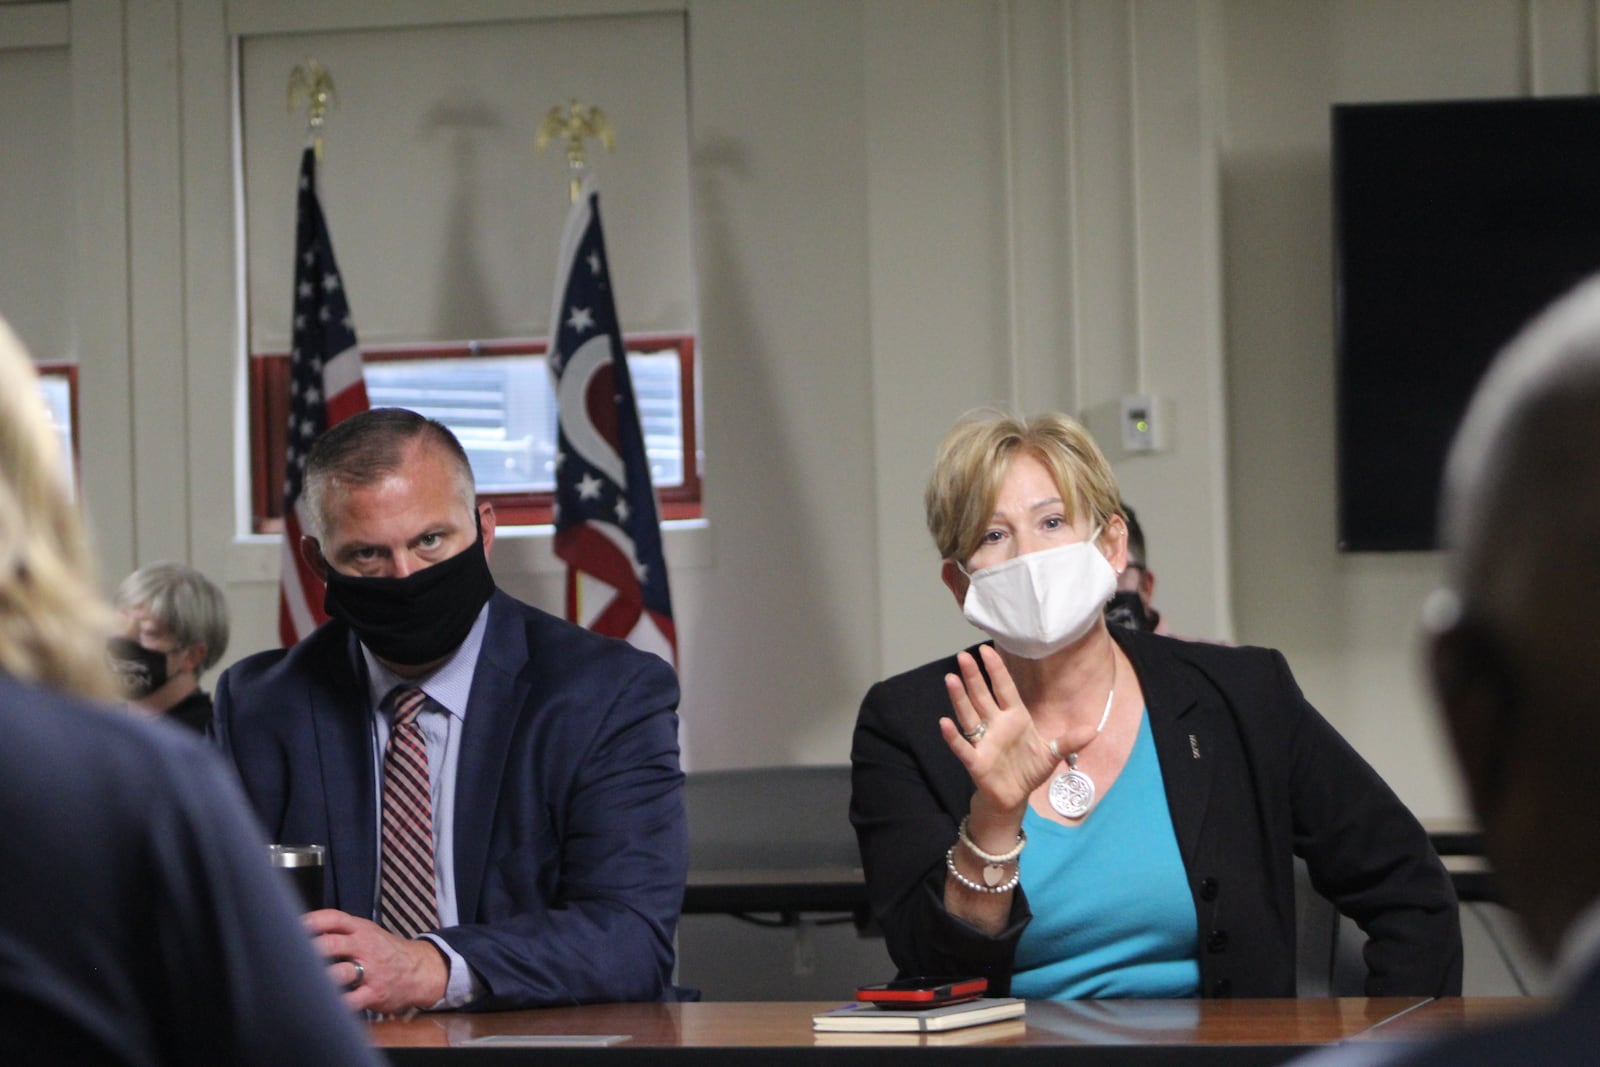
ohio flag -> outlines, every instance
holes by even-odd
[[[553,306],[549,363],[558,403],[555,554],[567,564],[566,618],[600,633],[620,637],[675,664],[676,639],[660,533],[645,446],[615,306],[602,234],[597,191],[589,178],[566,219]]]

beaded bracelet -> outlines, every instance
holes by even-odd
[[[958,829],[959,841],[979,859],[989,865],[1000,865],[1017,859],[1026,844],[1026,832],[1020,828],[1014,846],[1005,853],[991,854],[978,847],[969,835],[969,815],[963,817]]]
[[[960,884],[975,892],[990,894],[998,894],[1008,892],[1016,888],[1020,880],[1020,865],[1012,874],[1009,880],[1001,884],[992,886],[975,882],[964,876],[958,869],[954,859],[955,844],[947,850],[946,859],[947,870]]]

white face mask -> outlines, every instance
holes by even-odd
[[[1116,573],[1096,544],[1099,528],[1085,541],[1026,554],[971,573],[963,607],[966,620],[990,635],[1001,649],[1026,659],[1042,659],[1083,637],[1102,616],[1104,605],[1116,592]]]

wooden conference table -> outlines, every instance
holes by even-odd
[[[816,1034],[810,1016],[839,1002],[724,1002],[602,1005],[482,1014],[435,1014],[370,1023],[371,1037],[394,1064],[536,1063],[541,1065],[752,1064],[892,1067],[896,1064],[996,1063],[1004,1067],[1061,1062],[1067,1049],[1074,1067],[1125,1065],[1248,1065],[1281,1063],[1316,1046],[1348,1041],[1400,1040],[1478,1024],[1536,1008],[1541,1001],[1527,998],[1395,998],[1029,1002],[1026,1018],[941,1034]]]

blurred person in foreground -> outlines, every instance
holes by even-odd
[[[1024,420],[986,410],[963,418],[944,439],[926,494],[926,512],[946,583],[966,617],[994,640],[874,685],[863,701],[854,737],[851,818],[857,831],[872,907],[899,973],[987,976],[991,992],[1032,998],[1292,996],[1297,992],[1293,856],[1304,857],[1314,886],[1364,929],[1368,995],[1455,994],[1461,987],[1462,948],[1455,893],[1426,833],[1374,771],[1305,700],[1279,652],[1189,642],[1107,625],[1103,611],[1127,562],[1127,529],[1112,472],[1099,449],[1077,421],[1055,414]]]
[[[1498,886],[1540,955],[1554,964],[1552,1010],[1498,1028],[1472,1031],[1424,1048],[1342,1048],[1314,1057],[1314,1063],[1353,1067],[1357,1064],[1458,1065],[1529,1063],[1564,1065],[1600,1063],[1600,777],[1594,766],[1600,747],[1600,668],[1591,613],[1600,595],[1600,280],[1589,280],[1536,318],[1492,363],[1470,403],[1445,464],[1440,539],[1446,551],[1446,584],[1425,606],[1426,660],[1435,695]]]
[[[496,535],[493,506],[477,502],[469,458],[447,426],[407,410],[381,407],[347,418],[321,435],[309,449],[303,497],[309,524],[300,552],[324,585],[328,622],[291,648],[258,653],[231,666],[217,683],[214,734],[237,768],[258,816],[276,842],[326,846],[325,903],[304,917],[351,1007],[391,1013],[422,1009],[498,1009],[604,1001],[673,1000],[674,935],[687,875],[687,826],[677,738],[677,681],[671,666],[656,656],[558,619],[497,590],[487,562]]]
[[[111,638],[108,647],[112,666],[123,685],[125,697],[138,708],[153,716],[164,716],[204,734],[212,718],[212,697],[199,687],[202,674],[220,660],[226,649],[229,633],[227,605],[221,590],[198,570],[178,562],[161,562],[139,569],[123,580],[112,603],[121,616],[124,632]]]
[[[117,693],[104,653],[115,617],[94,588],[92,560],[78,516],[61,482],[56,444],[30,363],[8,326],[0,326],[0,806],[0,1064],[378,1064],[314,955],[229,772],[204,745],[173,728],[137,720],[106,705]]]

